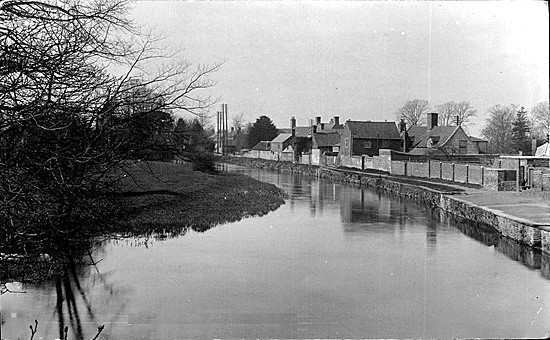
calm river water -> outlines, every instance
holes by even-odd
[[[216,227],[203,233],[190,232],[183,236],[163,239],[130,239],[106,242],[93,255],[100,263],[74,272],[70,280],[25,287],[11,285],[12,290],[23,289],[25,294],[4,294],[0,301],[3,321],[1,338],[30,339],[29,325],[36,318],[39,322],[36,339],[60,338],[60,325],[69,327],[69,339],[82,334],[86,338],[92,338],[98,325],[106,324],[100,339],[249,338],[394,338],[541,337],[550,335],[550,302],[549,257],[512,243],[488,231],[479,231],[466,223],[460,223],[422,205],[353,185],[260,170],[231,167],[232,171],[242,172],[285,189],[291,196],[281,208],[266,215]]]

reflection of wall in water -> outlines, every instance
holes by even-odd
[[[539,271],[543,277],[550,279],[550,255],[543,253],[540,249],[536,249],[500,235],[500,233],[493,228],[482,224],[476,224],[466,220],[460,219],[450,215],[445,215],[445,219],[448,221],[449,225],[456,227],[464,234],[490,247],[499,252],[531,269]]]

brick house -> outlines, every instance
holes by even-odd
[[[466,133],[461,126],[438,126],[438,113],[428,113],[427,126],[412,126],[407,131],[407,150],[410,150],[409,154],[421,155],[436,154],[479,154],[479,150],[477,146]]]
[[[391,122],[354,121],[353,121],[348,120],[345,124],[342,134],[340,144],[340,155],[349,157],[353,156],[362,155],[374,156],[379,154],[379,149],[389,149],[398,151],[401,149],[402,141],[399,132],[395,123]]]

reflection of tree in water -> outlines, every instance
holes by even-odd
[[[88,328],[90,321],[100,328],[100,320],[97,320],[90,297],[90,287],[81,286],[81,279],[93,275],[96,283],[100,284],[104,291],[108,292],[109,296],[120,294],[121,290],[115,287],[114,283],[109,281],[109,275],[100,273],[93,256],[93,252],[101,252],[102,244],[101,240],[68,240],[57,244],[48,241],[50,247],[41,249],[38,255],[8,253],[2,252],[0,259],[0,285],[2,289],[2,294],[15,293],[24,293],[25,288],[40,288],[49,286],[55,288],[55,310],[51,311],[57,316],[59,338],[65,339],[68,333],[70,338],[77,339],[91,338],[101,331]],[[20,283],[23,288],[23,292],[10,291],[7,285],[10,283]],[[0,243],[1,250],[15,249],[17,245],[6,246]],[[44,326],[40,324],[41,320],[38,320],[37,338]],[[83,328],[83,319],[85,319],[88,326]],[[122,305],[119,312],[124,309],[124,305]]]

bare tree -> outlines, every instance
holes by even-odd
[[[435,106],[435,110],[439,113],[439,125],[446,126],[459,125],[464,126],[468,126],[471,119],[472,118],[477,115],[477,111],[469,102],[465,101],[458,102],[451,101]]]
[[[437,111],[438,115],[438,124],[442,126],[447,126],[452,125],[453,119],[454,116],[456,120],[457,111],[456,113],[456,103],[452,101],[451,101],[438,105],[436,105],[434,109]]]
[[[513,152],[512,135],[513,124],[515,120],[518,109],[517,105],[512,104],[507,106],[497,105],[494,106],[488,110],[489,116],[482,131],[483,136],[489,141],[489,145],[491,152],[504,154]]]
[[[464,126],[467,126],[471,124],[470,122],[472,118],[476,116],[477,114],[477,110],[467,101],[462,101],[455,104],[456,110],[455,118],[458,120],[452,125],[456,124]]]
[[[406,123],[410,126],[415,125],[419,126],[424,124],[424,118],[429,109],[427,100],[416,99],[405,102],[405,104],[397,110],[396,114],[398,119],[404,119]]]
[[[232,124],[235,130],[235,131],[239,131],[243,129],[245,126],[245,121],[243,117],[243,113],[241,113],[233,116],[232,120]]]
[[[170,142],[159,129],[171,128],[168,122],[171,112],[179,110],[201,115],[212,104],[212,98],[201,96],[201,91],[213,85],[209,75],[219,68],[219,64],[194,67],[177,54],[164,55],[156,45],[157,39],[150,35],[144,35],[125,18],[128,2],[124,0],[101,0],[15,1],[0,1],[0,187],[0,233],[7,240],[26,238],[30,242],[20,247],[27,252],[37,251],[36,246],[51,237],[89,231],[79,226],[96,221],[113,206],[104,199],[117,183],[117,170],[125,168],[128,159],[137,158],[142,146],[131,131],[144,122],[157,124],[146,126],[155,137],[151,140]],[[152,64],[160,57],[169,58],[176,61],[152,69]],[[119,75],[111,73],[114,68]]]
[[[537,104],[532,108],[530,113],[531,127],[531,131],[532,135],[539,139],[543,139],[548,138],[548,135],[550,135],[550,118],[549,101],[544,101]]]

